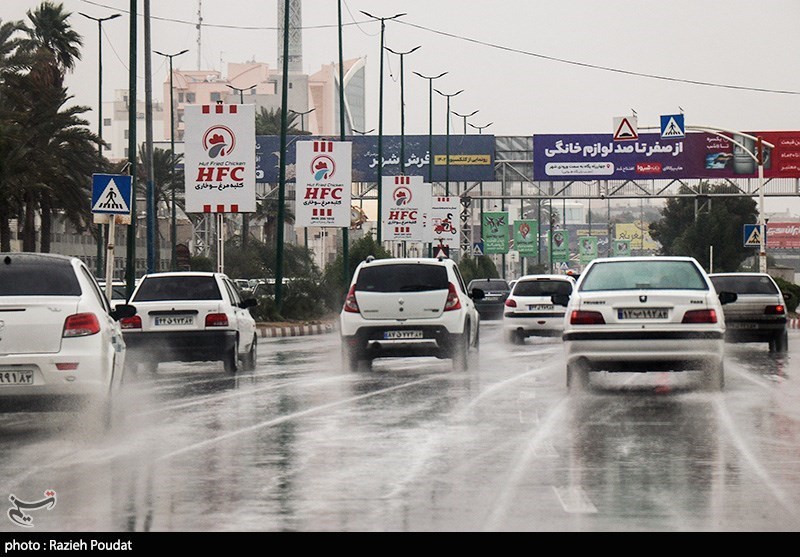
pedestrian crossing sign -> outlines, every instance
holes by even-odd
[[[744,247],[760,247],[761,243],[760,227],[756,224],[745,224],[743,232]],[[766,233],[763,239],[766,245]]]
[[[97,214],[130,215],[131,211],[132,177],[128,175],[92,174],[92,204],[91,209],[92,213]]]
[[[661,115],[660,118],[661,138],[666,139],[681,138],[685,138],[685,129],[684,114],[675,114],[673,115]]]

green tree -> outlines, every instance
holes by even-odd
[[[462,258],[458,265],[463,278],[466,284],[477,278],[495,278],[499,277],[499,273],[491,257],[483,255],[475,258],[471,257],[466,257]]]
[[[348,285],[344,285],[343,268],[343,258],[341,252],[333,262],[326,267],[323,276],[323,283],[326,295],[326,305],[332,309],[340,309]],[[348,270],[348,276],[352,277],[357,266],[369,256],[379,259],[390,258],[391,254],[379,244],[371,234],[367,234],[361,238],[353,242],[349,247]]]
[[[281,135],[281,123],[282,115],[280,109],[267,109],[262,106],[256,114],[255,123],[256,135]],[[287,115],[287,135],[310,135],[309,131],[303,130],[297,127],[299,115],[290,111]]]
[[[717,272],[726,272],[735,271],[746,258],[752,255],[752,250],[743,246],[742,237],[743,225],[755,222],[757,214],[755,201],[748,197],[735,196],[725,197],[708,197],[708,210],[695,214],[696,192],[683,185],[678,192],[688,196],[669,199],[661,213],[661,219],[650,224],[650,235],[661,244],[661,254],[666,255],[692,256],[708,269],[710,248],[713,245],[713,269]],[[734,186],[729,184],[702,184],[701,187],[710,194],[736,194],[741,192]]]

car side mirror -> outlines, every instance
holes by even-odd
[[[566,307],[568,304],[570,299],[570,295],[564,294],[551,294],[551,300],[553,304],[562,306]]]
[[[717,294],[721,304],[724,305],[735,302],[738,298],[738,294],[734,292],[723,291]]]
[[[132,317],[137,314],[137,310],[135,306],[128,304],[119,304],[110,312],[110,316],[115,320],[118,321],[122,319]]]
[[[239,303],[239,307],[243,309],[248,309],[246,308],[257,306],[258,304],[257,300],[254,298],[248,298],[244,300],[243,300]]]
[[[477,288],[473,288],[471,292],[470,293],[470,297],[474,300],[481,300],[485,298],[485,293],[483,289]]]

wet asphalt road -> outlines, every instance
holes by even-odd
[[[56,507],[30,511],[37,531],[799,531],[800,522],[800,331],[790,330],[790,354],[773,356],[763,344],[726,345],[726,387],[723,393],[700,393],[693,374],[598,374],[589,393],[568,395],[560,339],[528,339],[524,346],[505,346],[496,321],[482,324],[479,368],[453,372],[449,360],[421,359],[377,360],[372,372],[347,373],[340,368],[337,334],[260,340],[257,370],[231,377],[217,363],[163,364],[155,377],[131,377],[125,387],[126,422],[108,436],[95,430],[80,416],[61,414],[0,414],[0,502],[12,494],[23,500],[39,500],[46,489],[57,491]],[[2,510],[0,532],[20,531]]]

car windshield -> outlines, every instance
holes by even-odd
[[[439,290],[447,290],[449,282],[446,268],[441,265],[415,264],[399,264],[395,265],[379,265],[363,267],[359,273],[355,287],[357,291],[376,292],[413,292]]]
[[[748,294],[777,295],[778,291],[774,283],[767,276],[715,276],[710,278],[718,293],[724,291],[747,295]]]
[[[8,263],[0,263],[0,296],[80,296],[81,288],[72,266],[68,261],[24,261],[17,258],[7,258]]]
[[[468,289],[471,290],[474,288],[478,288],[482,289],[486,291],[490,290],[493,291],[506,291],[510,290],[509,286],[507,282],[503,280],[474,280],[469,283]]]
[[[213,276],[179,276],[157,277],[151,276],[144,279],[134,297],[133,302],[153,301],[182,300],[222,300],[221,293]]]
[[[512,294],[515,296],[550,296],[556,294],[563,294],[568,295],[572,293],[572,284],[566,281],[560,280],[525,280],[517,283]]]
[[[581,283],[580,291],[608,291],[646,289],[659,290],[707,290],[708,286],[700,271],[691,261],[661,260],[639,260],[635,261],[615,261],[599,262],[589,268]]]

